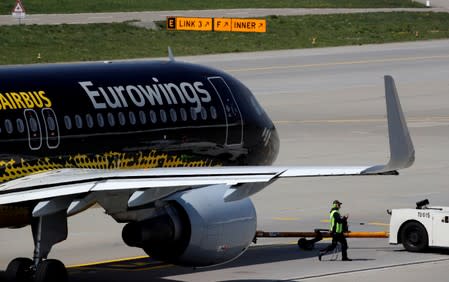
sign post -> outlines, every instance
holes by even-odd
[[[22,0],[16,0],[16,3],[12,11],[12,15],[13,17],[18,19],[19,20],[19,24],[21,24],[21,19],[24,19],[26,15],[25,9],[21,1]]]

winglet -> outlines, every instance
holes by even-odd
[[[168,52],[169,60],[171,61],[175,61],[173,52],[170,46],[168,46]]]
[[[390,149],[390,159],[387,165],[374,166],[367,169],[362,173],[367,174],[374,174],[379,173],[379,174],[395,172],[396,170],[409,167],[414,163],[415,157],[415,151],[400,103],[395,83],[392,77],[388,75],[384,76],[388,126]]]

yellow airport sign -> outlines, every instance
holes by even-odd
[[[214,31],[220,31],[229,32],[231,31],[232,23],[232,19],[228,18],[214,18]]]
[[[167,17],[167,30],[183,30],[206,31],[233,32],[266,32],[266,19],[254,19],[232,18],[204,18],[182,17]]]
[[[167,17],[167,29],[170,30],[176,30],[176,17]]]
[[[168,17],[167,20],[167,29],[174,30],[180,30],[203,31],[212,31],[213,25],[212,21],[214,20],[211,18],[205,18],[183,17]]]
[[[266,32],[266,20],[262,19],[245,19],[233,18],[232,21],[232,26],[231,31],[236,32]]]

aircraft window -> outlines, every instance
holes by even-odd
[[[5,121],[5,127],[8,134],[11,134],[13,131],[13,126],[11,120],[7,119]]]
[[[119,112],[118,115],[118,117],[120,125],[123,125],[121,126],[125,125],[126,122],[126,118],[123,112]]]
[[[184,121],[188,120],[187,119],[187,113],[185,109],[183,108],[180,109],[181,119]]]
[[[104,119],[102,114],[101,113],[97,113],[97,122],[99,126],[100,127],[104,127]]]
[[[69,131],[72,127],[71,117],[70,119],[70,117],[66,115],[65,117],[64,115],[64,120],[65,126]]]
[[[152,123],[156,123],[157,121],[157,117],[156,113],[152,110],[150,110],[150,118]]]
[[[206,120],[207,118],[207,112],[205,108],[203,107],[201,107],[201,116],[203,120]]]
[[[53,117],[51,116],[49,116],[45,119],[47,119],[47,124],[48,128],[50,131],[54,131],[56,127],[55,121]]]
[[[211,106],[210,108],[211,118],[215,120],[216,118],[217,120],[217,112],[214,106]]]
[[[147,120],[146,115],[144,111],[139,111],[139,117],[141,124],[146,124]]]
[[[24,123],[22,119],[17,119],[16,121],[16,125],[19,133],[23,133],[25,130]]]
[[[82,129],[83,123],[82,119],[80,115],[75,115],[75,121],[76,127],[80,129],[81,127]]]
[[[136,123],[136,118],[134,112],[129,112],[129,120],[132,125],[135,125]]]
[[[109,125],[112,127],[115,126],[115,119],[112,113],[108,113],[107,117]]]
[[[176,122],[177,120],[177,114],[175,109],[170,109],[170,115],[172,122]]]
[[[192,120],[194,120],[194,122],[197,118],[197,112],[196,108],[191,107],[190,110]]]
[[[91,114],[86,114],[86,119],[87,125],[90,129],[91,128],[94,126],[94,122],[92,117]]]
[[[161,109],[160,112],[160,116],[161,120],[163,123],[167,122],[167,116],[165,110]]]
[[[33,117],[31,117],[29,118],[30,128],[32,132],[37,132],[38,130],[38,124],[35,118]]]

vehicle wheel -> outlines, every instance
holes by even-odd
[[[424,226],[417,222],[409,222],[402,227],[401,236],[402,243],[404,247],[407,251],[416,252],[420,252],[425,250],[428,246],[428,235],[426,230]]]
[[[67,277],[67,271],[63,263],[58,260],[52,259],[47,259],[49,260],[42,261],[38,266],[35,275],[35,282],[47,282],[52,281],[65,282],[68,280]]]
[[[304,238],[300,238],[297,243],[300,249],[307,250],[313,250],[314,248],[314,242],[308,240]]]
[[[18,281],[23,282],[32,280],[31,279],[31,266],[33,265],[33,261],[31,259],[27,258],[16,258],[10,262],[7,267],[6,271],[6,275],[7,281]]]

